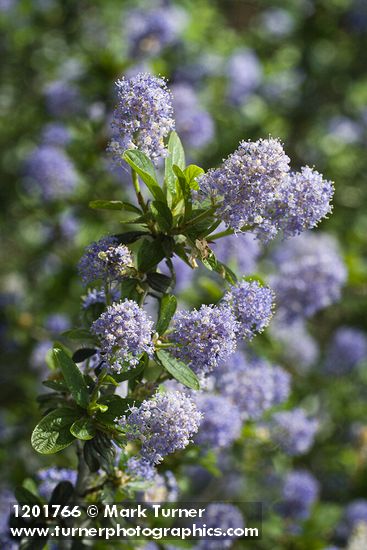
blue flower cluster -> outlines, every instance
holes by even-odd
[[[270,408],[287,400],[290,392],[290,378],[289,374],[279,367],[272,366],[264,360],[259,358],[248,358],[244,354],[237,352],[223,365],[215,371],[215,383],[216,387],[220,393],[230,399],[239,409],[242,419],[247,420],[249,419],[254,420],[261,418],[262,414]]]
[[[205,514],[201,521],[196,522],[199,527],[205,524],[206,528],[216,529],[219,525],[224,534],[230,529],[243,529],[245,524],[242,514],[239,508],[231,504],[223,503],[212,503],[207,506]],[[223,536],[216,540],[213,538],[200,541],[196,547],[197,550],[222,550],[229,549],[233,544],[236,537]]]
[[[178,483],[174,475],[171,471],[166,471],[162,474],[157,474],[152,481],[152,485],[145,491],[144,496],[144,501],[149,503],[158,502],[156,503],[169,502],[173,502],[177,501],[179,493]]]
[[[146,73],[140,73],[132,78],[118,80],[116,84],[117,88],[118,102],[113,115],[112,126],[113,135],[109,145],[109,149],[117,163],[122,163],[121,155],[128,149],[133,149],[137,148],[148,156],[151,160],[155,161],[159,158],[168,155],[164,140],[175,127],[170,93],[164,80]]]
[[[170,337],[170,341],[176,346],[172,349],[172,353],[179,359],[188,363],[193,370],[198,374],[206,374],[210,372],[220,363],[228,358],[236,349],[236,331],[237,323],[233,314],[230,308],[222,306],[209,306],[203,305],[199,310],[185,311],[180,311],[175,314],[173,321],[173,331]]]
[[[267,287],[263,287],[256,281],[251,282],[243,281],[232,287],[224,296],[223,300],[232,310],[237,321],[237,325],[236,329],[239,337],[250,340],[254,337],[256,333],[262,332],[269,323],[273,313],[273,292]]]
[[[363,523],[367,524],[367,499],[358,499],[349,503],[345,510],[344,517],[343,519],[347,529],[349,535],[359,523]]]
[[[73,116],[80,110],[81,104],[81,98],[77,87],[73,83],[66,80],[57,80],[49,83],[46,87],[44,91],[46,102],[46,107],[51,116],[60,117]]]
[[[50,332],[56,335],[65,331],[70,328],[70,321],[69,317],[63,314],[52,314],[48,315],[45,321],[45,328]]]
[[[222,263],[229,264],[235,263],[238,273],[242,275],[253,273],[256,267],[256,263],[260,255],[261,250],[259,245],[259,241],[250,233],[239,233],[219,239],[211,246],[216,256]]]
[[[300,455],[307,453],[313,444],[315,436],[318,430],[319,425],[317,420],[313,418],[309,418],[301,408],[297,408],[290,411],[284,411],[273,414],[271,426],[271,434],[273,441],[279,445],[283,451],[292,456]]]
[[[242,424],[240,412],[236,405],[224,396],[203,392],[205,393],[198,393],[195,397],[195,402],[199,411],[204,415],[198,432],[194,439],[195,443],[204,447],[217,449],[227,447],[233,443],[240,435]]]
[[[173,104],[177,131],[182,139],[184,144],[189,148],[196,149],[202,148],[206,145],[213,139],[215,131],[213,119],[207,111],[200,107],[198,99],[194,90],[187,84],[176,84],[171,87],[173,98]]]
[[[174,6],[168,5],[154,7],[151,9],[133,9],[127,14],[125,27],[130,53],[133,57],[152,56],[156,55],[165,47],[173,43],[178,36],[181,29],[185,23],[186,15],[184,11]]]
[[[281,352],[283,357],[296,371],[301,373],[305,371],[315,363],[319,355],[319,348],[316,341],[307,331],[305,324],[301,318],[290,324],[283,323],[276,314],[270,326],[270,334],[281,344],[282,348]]]
[[[291,173],[289,177],[289,183],[287,191],[287,206],[284,210],[284,215],[281,224],[285,237],[292,237],[308,229],[315,227],[321,219],[326,217],[331,211],[331,207],[330,203],[334,192],[333,185],[329,180],[324,180],[321,174],[307,166],[301,168],[300,172]]]
[[[217,215],[232,229],[239,232],[244,227],[250,228],[259,239],[267,241],[273,238],[281,231],[286,237],[296,235],[301,231],[313,227],[331,211],[330,203],[333,193],[332,183],[322,179],[321,175],[305,166],[300,173],[290,173],[289,158],[285,153],[280,142],[275,139],[261,139],[255,142],[245,141],[241,142],[237,150],[228,157],[219,168],[210,170],[198,179],[201,196],[218,201]]]
[[[46,145],[60,146],[61,147],[66,146],[69,142],[71,138],[70,132],[64,124],[60,123],[49,123],[43,128],[42,135],[42,142]]]
[[[132,407],[129,416],[120,421],[126,432],[128,439],[141,441],[141,456],[153,464],[157,464],[162,461],[165,456],[186,447],[192,440],[193,435],[198,431],[202,416],[191,398],[181,392],[156,393],[151,399],[145,401],[138,407]]]
[[[58,147],[51,145],[40,145],[31,152],[25,161],[24,174],[24,183],[26,188],[30,193],[34,193],[39,195],[47,202],[65,198],[71,195],[75,189],[78,181],[78,177],[73,164],[64,151]]]
[[[82,308],[87,309],[96,304],[106,304],[106,298],[105,289],[100,289],[92,288],[88,290],[86,295],[82,297]],[[111,288],[110,291],[113,303],[119,301],[120,297],[120,292],[118,288]]]
[[[136,302],[132,300],[124,300],[126,301],[112,304],[93,324],[91,330],[100,339],[101,354],[105,359],[113,371],[118,372],[124,369],[136,366],[139,361],[139,357],[145,352],[149,354],[153,352],[152,336],[153,322],[144,310],[140,308]]]
[[[340,327],[335,333],[328,347],[325,360],[325,371],[330,374],[342,375],[350,372],[363,361],[367,360],[367,337],[365,333],[357,329],[350,327]]]
[[[312,474],[305,470],[295,470],[288,473],[285,479],[282,492],[282,501],[280,507],[281,512],[287,517],[297,520],[303,520],[307,519],[310,513],[310,509],[317,499],[319,491],[319,484]]]
[[[94,242],[87,247],[78,265],[78,270],[84,284],[87,285],[99,280],[106,282],[120,281],[129,275],[133,266],[133,261],[132,256],[127,246],[119,244],[117,238],[113,237],[106,237]]]
[[[285,323],[291,323],[300,318],[313,316],[317,311],[330,305],[339,299],[342,287],[347,277],[347,272],[336,243],[332,237],[319,234],[315,235],[305,233],[283,244],[276,253],[275,260],[279,267],[277,273],[270,277],[270,283],[275,292],[279,304],[278,313]]]
[[[242,49],[235,52],[229,59],[227,65],[227,75],[229,80],[228,89],[228,95],[231,102],[235,105],[239,105],[260,85],[262,78],[262,69],[261,64],[255,53],[253,51],[246,49]]]
[[[151,462],[141,457],[134,457],[129,458],[126,470],[129,476],[140,478],[146,481],[153,480],[157,474],[155,469]]]

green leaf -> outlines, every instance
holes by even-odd
[[[150,241],[152,240],[144,239],[139,249],[137,254],[137,258],[138,270],[144,272],[152,270],[165,256],[165,254],[160,242],[156,240]]]
[[[172,281],[171,277],[168,276],[163,274],[157,273],[148,273],[147,276],[147,281],[150,287],[154,290],[158,292],[163,293],[167,291],[172,285]]]
[[[115,425],[115,419],[124,415],[129,406],[129,405],[133,404],[131,400],[122,398],[117,395],[109,395],[111,396],[106,396],[100,399],[100,403],[101,403],[107,407],[107,409],[105,412],[99,411],[96,415],[96,419],[100,422],[104,424],[111,425]]]
[[[17,502],[22,505],[22,504],[26,504],[31,506],[34,505],[41,505],[42,503],[40,499],[30,491],[24,487],[17,487],[14,492]]]
[[[84,450],[84,457],[91,471],[96,471],[100,465],[103,469],[109,471],[113,469],[116,455],[116,450],[109,437],[102,432],[98,431],[94,439],[85,443]]]
[[[108,210],[115,210],[119,211],[124,210],[135,213],[142,214],[141,210],[137,207],[130,203],[117,200],[110,201],[108,200],[96,200],[89,202],[89,207],[93,209]]]
[[[230,284],[234,284],[237,282],[237,278],[234,272],[226,265],[218,260],[212,250],[208,248],[206,251],[206,257],[202,257],[201,260],[204,266],[211,271],[217,272],[223,279],[227,280]]]
[[[178,179],[179,184],[184,201],[185,209],[185,217],[189,216],[192,210],[192,203],[191,190],[190,185],[184,173],[178,166],[174,165],[173,169]]]
[[[218,261],[216,270],[225,280],[231,284],[236,284],[237,280],[237,277],[235,273],[226,265]]]
[[[185,167],[185,155],[183,147],[180,139],[177,133],[173,131],[170,135],[168,143],[168,155],[165,161],[165,180],[168,190],[174,195],[176,191],[176,179],[175,175],[173,171],[173,165],[177,166],[183,171]]]
[[[199,188],[196,178],[203,174],[205,171],[201,168],[198,166],[191,164],[184,170],[184,174],[189,184],[191,189],[198,190]]]
[[[46,455],[55,453],[67,447],[75,441],[74,437],[70,432],[70,428],[77,418],[78,414],[76,410],[64,407],[62,408],[57,408],[44,417],[37,425],[33,431],[31,438],[31,443],[34,449],[38,452]]]
[[[148,221],[149,221],[153,218],[152,217],[150,213],[148,213],[139,216],[122,220],[120,220],[120,223],[124,225],[146,225]]]
[[[171,356],[170,354],[163,350],[159,350],[156,352],[156,356],[159,362],[173,377],[184,385],[192,389],[199,390],[200,386],[199,381],[195,373],[184,363]]]
[[[123,159],[135,170],[142,180],[146,185],[155,199],[165,201],[165,196],[157,181],[157,179],[154,166],[150,159],[139,150],[126,150],[123,155]]]
[[[182,194],[185,198],[189,196],[190,196],[191,192],[189,183],[184,173],[177,165],[173,165],[173,170],[178,179],[181,188]]]
[[[44,412],[46,412],[59,406],[64,406],[66,402],[65,397],[60,395],[60,393],[47,393],[49,394],[44,394],[37,397],[36,400]]]
[[[171,211],[165,202],[155,200],[150,205],[150,209],[154,217],[162,230],[168,232],[171,228],[173,223],[173,219]]]
[[[62,335],[72,340],[86,341],[91,342],[95,342],[95,339],[87,329],[79,328],[74,328],[63,332]]]
[[[216,257],[213,251],[208,248],[207,248],[206,252],[206,256],[201,258],[202,263],[203,263],[206,268],[212,271],[217,271],[218,266],[218,262]]]
[[[75,421],[70,428],[71,434],[78,439],[83,440],[89,440],[94,437],[96,432],[95,427],[91,418],[89,417],[82,417]]]
[[[52,492],[52,494],[49,502],[50,504],[67,505],[71,500],[74,494],[74,488],[72,484],[68,481],[60,481],[57,485]]]
[[[99,455],[95,449],[93,445],[93,440],[90,440],[85,443],[83,450],[83,454],[85,461],[88,466],[89,470],[92,472],[97,472],[100,466]]]
[[[135,242],[140,238],[145,235],[148,235],[149,233],[145,231],[129,231],[124,233],[113,235],[119,240],[117,241],[121,244],[130,244]]]
[[[67,391],[67,387],[64,381],[52,380],[47,380],[42,382],[42,384],[48,388],[49,388],[58,392],[65,392]]]
[[[45,357],[45,361],[48,367],[51,371],[54,371],[58,369],[54,363],[52,353],[52,348],[50,348],[47,352]]]
[[[164,252],[165,257],[169,258],[172,254],[175,246],[175,240],[170,236],[166,235],[162,235],[161,237],[160,235],[160,243],[162,248]]]
[[[136,291],[136,287],[139,281],[136,279],[127,279],[123,280],[120,286],[120,299],[124,301],[125,298],[130,299],[132,298]]]
[[[53,352],[55,361],[62,372],[66,383],[71,393],[77,404],[83,408],[87,408],[89,401],[89,395],[87,386],[80,370],[71,358],[61,349],[55,348]]]
[[[72,357],[72,360],[76,363],[82,363],[82,362],[96,354],[97,350],[93,348],[82,348],[75,351]]]
[[[161,300],[158,320],[156,326],[156,330],[159,335],[163,334],[167,329],[174,314],[177,308],[177,299],[172,295],[165,295]]]

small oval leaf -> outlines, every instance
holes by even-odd
[[[199,390],[200,386],[199,381],[195,373],[184,363],[172,357],[168,352],[161,350],[156,351],[156,356],[159,362],[173,377],[184,385],[192,389]]]
[[[66,383],[71,393],[77,404],[84,408],[87,408],[89,401],[89,395],[87,386],[80,370],[71,358],[60,348],[55,348],[53,351],[53,355],[55,362],[63,375]]]
[[[89,440],[94,438],[96,432],[95,427],[91,418],[89,417],[82,417],[75,421],[70,428],[71,434],[78,439],[83,440]]]
[[[172,295],[165,295],[161,300],[158,320],[156,326],[156,330],[159,335],[163,334],[166,331],[175,312],[177,307],[177,299]]]
[[[62,408],[57,408],[41,419],[33,431],[31,438],[31,443],[34,449],[38,452],[46,455],[55,453],[69,446],[75,440],[74,436],[70,433],[70,428],[77,418],[78,414],[75,410],[66,407]]]

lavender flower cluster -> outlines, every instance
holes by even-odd
[[[318,421],[314,418],[309,418],[301,408],[297,408],[290,411],[286,411],[275,413],[272,418],[271,431],[272,439],[280,446],[283,451],[292,456],[304,454],[310,449],[312,445],[319,426]]]
[[[250,282],[244,281],[232,287],[224,296],[223,301],[233,310],[237,323],[236,331],[239,337],[250,340],[258,333],[262,332],[269,323],[273,313],[273,292],[267,287],[263,287],[256,281]]]
[[[66,80],[57,80],[49,83],[45,88],[44,92],[47,110],[52,116],[59,117],[73,116],[80,110],[81,104],[81,99],[80,94],[77,88],[73,83]]]
[[[290,392],[290,375],[280,367],[276,366],[272,366],[263,359],[253,357],[249,358],[245,354],[237,352],[223,365],[214,374],[216,387],[220,393],[228,398],[238,407],[242,420],[256,420],[260,418],[264,412],[274,406],[286,401]]]
[[[282,492],[282,501],[280,507],[281,512],[285,516],[295,520],[303,520],[307,519],[310,513],[310,509],[317,499],[319,491],[319,484],[312,474],[305,470],[295,470],[288,473],[285,479]]]
[[[30,192],[40,195],[45,201],[49,202],[65,198],[71,195],[75,189],[78,182],[78,177],[73,163],[62,149],[53,145],[40,145],[31,152],[25,161],[24,174],[24,181],[26,189]]]
[[[118,243],[118,239],[114,237],[105,237],[87,247],[79,263],[78,268],[80,275],[84,284],[87,285],[99,280],[106,282],[120,281],[129,275],[133,266],[133,261],[131,253],[127,247]]]
[[[284,359],[296,370],[301,373],[305,371],[317,361],[319,354],[319,348],[315,339],[308,333],[305,325],[302,319],[298,319],[291,324],[284,323],[281,318],[279,319],[276,315],[270,326],[270,332],[275,340],[276,339],[282,348],[281,352]]]
[[[50,145],[62,147],[66,146],[69,142],[71,138],[71,134],[67,127],[63,124],[59,123],[48,123],[44,128],[42,134],[42,140],[45,145]]]
[[[245,227],[250,228],[258,238],[266,242],[281,232],[286,236],[296,235],[305,229],[313,227],[331,211],[330,203],[333,193],[332,183],[322,179],[321,175],[305,166],[300,173],[290,173],[289,158],[285,153],[280,142],[275,139],[261,139],[255,142],[245,141],[241,142],[237,150],[228,157],[219,168],[210,170],[199,178],[200,196],[218,201],[217,215],[229,227],[239,232]]]
[[[215,253],[217,258],[223,263],[228,264],[234,263],[239,274],[242,275],[253,273],[256,268],[256,263],[260,255],[261,250],[259,245],[259,241],[250,233],[238,233],[217,240],[212,248]]]
[[[140,478],[146,481],[150,481],[154,479],[156,475],[156,471],[154,467],[151,462],[144,458],[134,456],[129,459],[127,463],[127,473],[133,477]]]
[[[198,432],[194,439],[195,443],[206,448],[214,448],[216,449],[225,448],[232,444],[240,435],[242,426],[240,411],[237,406],[224,396],[205,392],[196,394],[195,400],[198,410],[204,415]]]
[[[208,506],[205,515],[203,518],[202,523],[198,522],[199,527],[205,524],[206,528],[210,528],[214,529],[219,526],[220,526],[224,534],[230,529],[244,529],[245,523],[242,514],[239,508],[231,504],[223,503],[213,503]],[[213,539],[200,541],[196,547],[197,550],[223,550],[231,548],[235,540],[236,536],[230,536],[224,535],[216,540]]]
[[[123,369],[134,367],[138,364],[140,355],[145,352],[149,354],[153,352],[152,336],[153,322],[142,308],[133,300],[126,300],[119,303],[115,303],[108,307],[106,311],[93,323],[91,330],[100,340],[101,354],[105,359],[113,371],[119,372]]]
[[[208,374],[221,363],[227,360],[229,356],[235,352],[238,338],[252,339],[256,332],[261,332],[268,324],[272,315],[273,297],[271,290],[266,287],[262,287],[256,282],[248,282],[244,281],[233,287],[224,295],[223,302],[217,306],[209,306],[203,305],[199,310],[187,311],[178,311],[173,320],[173,330],[170,336],[170,342],[176,345],[171,352],[179,359],[188,363],[195,372],[202,375]]]
[[[173,108],[171,102],[171,96],[163,79],[144,73],[140,73],[131,79],[123,78],[116,83],[117,88],[118,102],[114,112],[112,123],[112,138],[109,144],[109,149],[117,163],[121,165],[124,150],[137,148],[148,156],[151,160],[155,161],[159,158],[167,155],[164,139],[174,129]]]
[[[236,328],[237,324],[234,316],[229,308],[220,306],[210,306],[202,305],[199,310],[177,312],[173,320],[173,331],[170,336],[170,340],[174,346],[171,352],[179,359],[188,363],[191,368],[198,374],[206,374],[210,372],[221,362],[227,359],[236,350]]]
[[[106,295],[104,289],[90,288],[86,295],[82,297],[82,305],[83,309],[87,309],[92,306],[96,304],[106,304]],[[110,291],[112,302],[116,302],[120,300],[120,289],[112,287]]]
[[[214,123],[212,118],[209,113],[200,107],[197,96],[192,88],[187,84],[175,84],[172,88],[173,100],[173,104],[177,130],[183,141],[186,146],[193,149],[198,149],[203,147],[209,143],[214,137]]]
[[[330,374],[342,375],[350,372],[363,361],[367,360],[367,335],[360,330],[349,327],[340,327],[335,333],[328,347],[325,360],[325,371]]]
[[[275,292],[279,306],[278,313],[285,323],[291,323],[303,317],[310,317],[320,310],[330,305],[339,299],[342,287],[346,281],[347,273],[335,240],[331,236],[318,234],[314,235],[306,233],[283,244],[277,252],[275,260],[279,267],[277,273],[270,277],[270,283]]]
[[[133,57],[152,56],[157,55],[163,48],[173,43],[177,37],[185,22],[186,16],[184,11],[174,6],[165,5],[154,7],[151,9],[136,9],[132,10],[127,14],[125,26],[130,53]]]
[[[167,455],[184,448],[189,444],[193,436],[198,430],[202,416],[191,399],[181,392],[158,393],[150,399],[145,401],[138,407],[132,406],[129,417],[122,419],[121,424],[126,431],[128,439],[141,441],[141,456],[152,464],[158,464]]]
[[[260,85],[262,78],[262,68],[259,60],[254,52],[246,49],[235,51],[228,61],[227,75],[229,80],[228,91],[228,95],[231,102],[235,105],[239,105]]]
[[[349,503],[345,511],[343,520],[344,521],[349,535],[358,524],[363,523],[367,524],[367,499],[362,499],[357,499]]]

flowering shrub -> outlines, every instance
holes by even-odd
[[[183,462],[196,448],[206,452],[232,445],[246,427],[268,415],[268,422],[261,429],[270,430],[269,442],[280,446],[289,455],[304,454],[311,447],[317,428],[316,420],[308,418],[302,410],[279,411],[289,399],[292,377],[284,369],[242,349],[269,325],[274,309],[274,295],[280,311],[299,312],[294,303],[307,301],[305,317],[326,304],[327,300],[311,307],[311,289],[285,289],[281,270],[273,277],[276,293],[259,281],[240,278],[215,253],[221,240],[237,238],[245,246],[254,235],[266,242],[280,233],[286,238],[316,225],[331,209],[332,184],[307,167],[299,173],[290,173],[289,160],[280,141],[273,138],[241,142],[238,149],[219,167],[206,172],[194,164],[187,165],[181,141],[175,132],[171,96],[165,81],[145,73],[117,81],[118,102],[112,121],[113,134],[109,146],[114,161],[131,172],[131,187],[136,201],[95,200],[90,203],[91,208],[122,213],[122,222],[136,228],[106,236],[88,246],[79,262],[79,275],[88,292],[82,299],[81,326],[65,331],[66,344],[56,343],[48,357],[52,373],[43,384],[54,391],[41,400],[44,415],[33,431],[31,442],[34,450],[49,456],[75,444],[78,458],[77,470],[53,468],[39,472],[41,498],[51,499],[64,490],[70,500],[88,496],[98,503],[107,489],[113,498],[135,499],[139,480],[145,483],[145,498],[170,495],[169,471],[162,475],[157,469],[172,455]],[[222,278],[222,294],[215,303],[190,310],[178,309],[174,283],[183,266],[194,271],[198,267]],[[299,499],[305,485],[312,486],[309,499],[296,515],[305,518],[317,492],[306,474],[295,473],[287,481],[283,492],[287,503]],[[213,521],[218,514],[228,518],[240,512],[228,505],[212,505]],[[40,167],[34,160],[30,171],[35,178]],[[305,277],[314,264],[305,262]],[[42,172],[40,183],[47,191],[45,176]],[[292,265],[292,248],[285,266]],[[319,285],[329,287],[321,274]],[[256,259],[259,249],[249,246]],[[218,230],[223,220],[226,228]],[[288,286],[297,281],[287,279]]]

